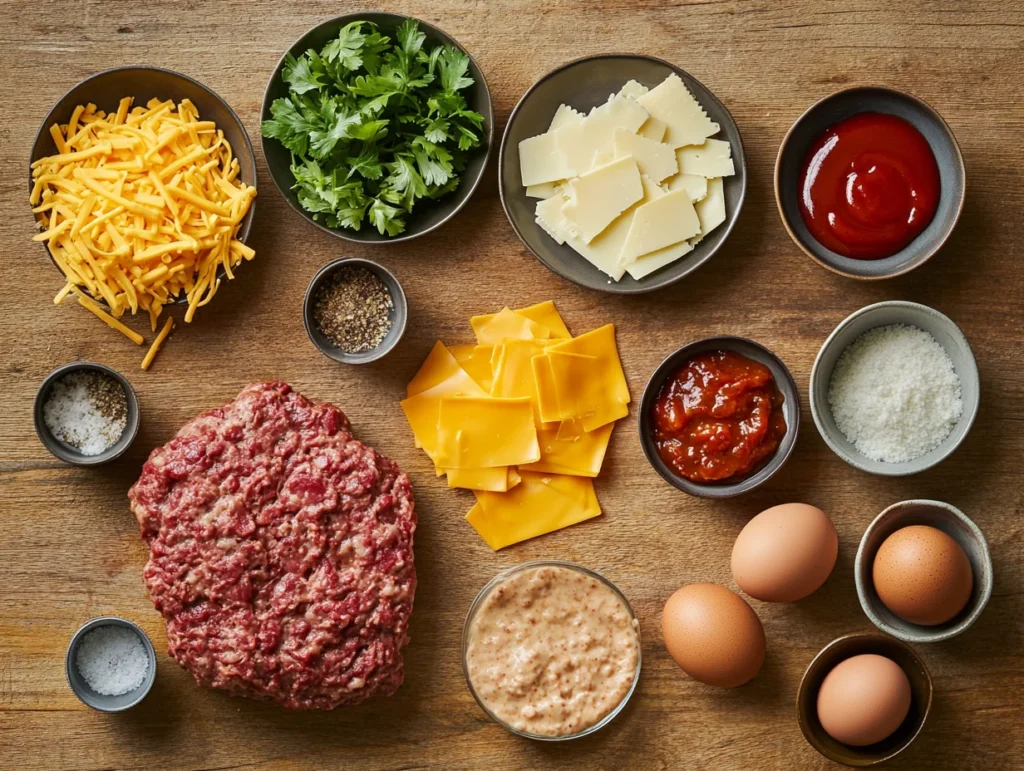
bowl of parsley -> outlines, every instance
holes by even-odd
[[[475,61],[451,36],[426,23],[403,15],[379,12],[366,12],[339,16],[314,27],[291,46],[278,64],[266,90],[261,113],[262,148],[273,182],[291,206],[317,227],[346,240],[367,243],[408,240],[438,228],[461,210],[481,182],[493,142],[493,109],[486,81]]]

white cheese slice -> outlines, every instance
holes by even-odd
[[[525,193],[527,197],[543,199],[549,199],[557,193],[559,185],[564,184],[564,180],[556,182],[547,182],[529,186],[526,189]]]
[[[616,94],[634,99],[636,99],[649,91],[649,88],[635,80],[628,80]]]
[[[567,191],[570,199],[562,208],[562,213],[584,243],[589,243],[623,212],[643,197],[643,186],[636,162],[630,155],[569,181]]]
[[[731,145],[728,141],[709,139],[702,144],[677,150],[677,157],[680,173],[698,175],[708,178],[730,176],[735,173],[734,165],[731,156]]]
[[[584,174],[593,169],[592,164],[596,153],[602,152],[614,155],[613,133],[616,128],[624,128],[634,133],[639,129],[648,118],[648,113],[633,100],[626,97],[616,95],[609,101],[594,108],[581,123],[565,125],[554,134],[557,138],[557,149],[566,155],[568,166],[575,170],[575,174],[567,174],[564,178]]]
[[[710,120],[702,108],[677,75],[673,74],[655,88],[637,98],[637,102],[649,112],[651,116],[667,124],[667,132],[663,140],[674,148],[694,144],[699,144],[719,131],[719,125]]]
[[[568,224],[565,220],[561,210],[567,200],[560,191],[552,197],[538,202],[535,211],[535,221],[546,233],[561,246],[571,235]]]
[[[626,269],[618,264],[618,258],[629,231],[634,214],[639,207],[665,195],[662,189],[645,177],[642,177],[644,198],[618,217],[602,233],[587,244],[577,237],[570,235],[566,237],[565,243],[593,265],[616,281],[620,280]],[[568,222],[562,226],[568,228]]]
[[[680,173],[672,177],[666,181],[665,185],[668,191],[672,191],[680,189],[685,189],[689,192],[691,200],[695,203],[703,199],[708,194],[708,178],[697,175]]]
[[[619,264],[624,267],[636,261],[641,256],[675,245],[701,233],[700,221],[687,190],[678,190],[666,194],[654,201],[638,208],[635,214],[628,234],[619,258]]]
[[[641,174],[647,176],[655,183],[659,183],[664,179],[677,173],[678,167],[675,152],[667,145],[640,136],[625,129],[619,128],[614,131],[614,154],[616,159],[632,155],[636,161]]]
[[[557,138],[560,132],[573,128],[568,127],[554,132],[548,132],[522,141],[519,145],[519,149],[522,184],[527,187],[547,182],[552,182],[572,178],[577,172],[569,164],[567,154],[558,147]]]
[[[684,241],[661,250],[640,257],[633,263],[626,267],[626,270],[633,279],[639,280],[652,273],[681,258],[693,250],[693,243]]]
[[[596,169],[602,166],[607,165],[617,158],[611,152],[599,151],[594,154],[591,166],[592,169]]]
[[[554,131],[567,125],[581,123],[585,117],[583,113],[577,111],[569,105],[561,104],[553,116],[548,132]]]
[[[702,239],[714,229],[721,225],[726,219],[726,210],[723,179],[718,178],[708,180],[708,194],[703,200],[695,204],[695,209],[701,225],[700,235]]]
[[[666,124],[656,118],[650,117],[639,130],[638,134],[653,141],[663,142],[667,128]]]

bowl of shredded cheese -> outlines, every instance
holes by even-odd
[[[252,260],[256,252],[246,244],[255,211],[256,167],[251,142],[241,121],[224,100],[199,82],[178,73],[154,67],[126,67],[103,71],[79,83],[61,98],[44,119],[32,149],[29,174],[29,199],[40,230],[32,239],[43,243],[65,281],[53,301],[71,297],[140,346],[146,340],[119,320],[126,315],[148,314],[151,331],[156,333],[166,305],[185,304],[184,321],[190,322],[199,308],[211,301],[224,279],[233,279],[240,262]],[[152,354],[169,332],[173,322],[167,317],[153,346]]]

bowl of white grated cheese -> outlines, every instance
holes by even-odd
[[[969,343],[954,322],[936,310],[914,302],[888,301],[861,308],[842,321],[825,341],[816,358],[810,380],[810,404],[815,425],[825,442],[839,457],[856,468],[878,475],[901,476],[919,473],[940,463],[961,444],[974,422],[979,407],[980,383],[976,362]]]

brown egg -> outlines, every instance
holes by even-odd
[[[758,674],[765,658],[766,642],[763,628],[756,614],[740,596],[725,587],[713,584],[693,584],[679,589],[667,601],[663,612],[662,629],[666,648],[680,667],[693,678],[701,682],[719,687],[732,688],[746,683]]]
[[[732,553],[731,565],[734,578],[742,591],[759,600],[771,602],[791,602],[804,598],[818,589],[827,579],[834,567],[838,551],[838,537],[832,522],[821,510],[807,504],[791,503],[769,508],[751,519],[737,537]]]
[[[837,741],[853,746],[866,746],[883,740],[896,731],[908,714],[911,704],[911,688],[908,677],[901,667],[889,658],[874,654],[862,654],[842,661],[826,676],[819,690],[817,701],[817,715],[825,731]]]
[[[952,619],[966,606],[973,588],[973,573],[969,559],[957,541],[941,530],[930,526],[914,525],[898,530],[887,537],[878,550],[873,563],[872,578],[875,589],[883,604],[894,614],[911,623],[929,626],[942,624]]]

